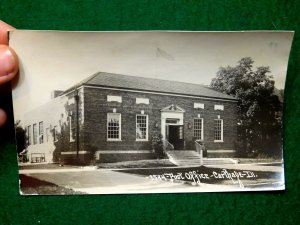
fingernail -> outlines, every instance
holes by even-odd
[[[9,46],[0,46],[0,76],[6,76],[10,75],[15,72],[16,61],[13,54],[8,47]]]

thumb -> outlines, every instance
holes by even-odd
[[[16,53],[8,46],[4,45],[0,45],[0,85],[9,81],[14,78],[18,71],[18,59]]]
[[[5,111],[0,108],[0,127],[4,125],[7,119],[7,115],[6,115]]]

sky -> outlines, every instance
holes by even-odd
[[[15,30],[10,35],[10,45],[18,54],[20,61],[20,75],[18,83],[13,92],[13,99],[15,118],[22,120],[23,113],[31,110],[50,101],[52,90],[65,90],[89,76],[97,72],[108,72],[134,76],[146,77],[209,85],[211,80],[221,66],[235,66],[242,57],[251,57],[255,62],[253,67],[264,66],[269,66],[275,81],[275,85],[279,90],[284,88],[288,60],[293,34],[292,32],[77,32],[45,31],[29,31]]]

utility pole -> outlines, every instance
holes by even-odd
[[[78,87],[76,87],[75,90],[75,94],[74,99],[75,97],[76,113],[76,160],[78,165],[80,164],[79,159],[79,150],[80,146],[79,139],[79,100]]]

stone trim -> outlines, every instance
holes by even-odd
[[[208,153],[234,153],[237,151],[235,150],[207,150]]]
[[[75,151],[69,151],[67,152],[61,152],[61,155],[66,155],[77,154],[77,152]],[[89,152],[87,151],[79,151],[78,154],[86,154]]]
[[[97,153],[95,154],[127,154],[125,153],[130,154],[145,153],[153,153],[153,151],[151,150],[127,150],[129,151],[125,150],[100,150],[95,152]]]

